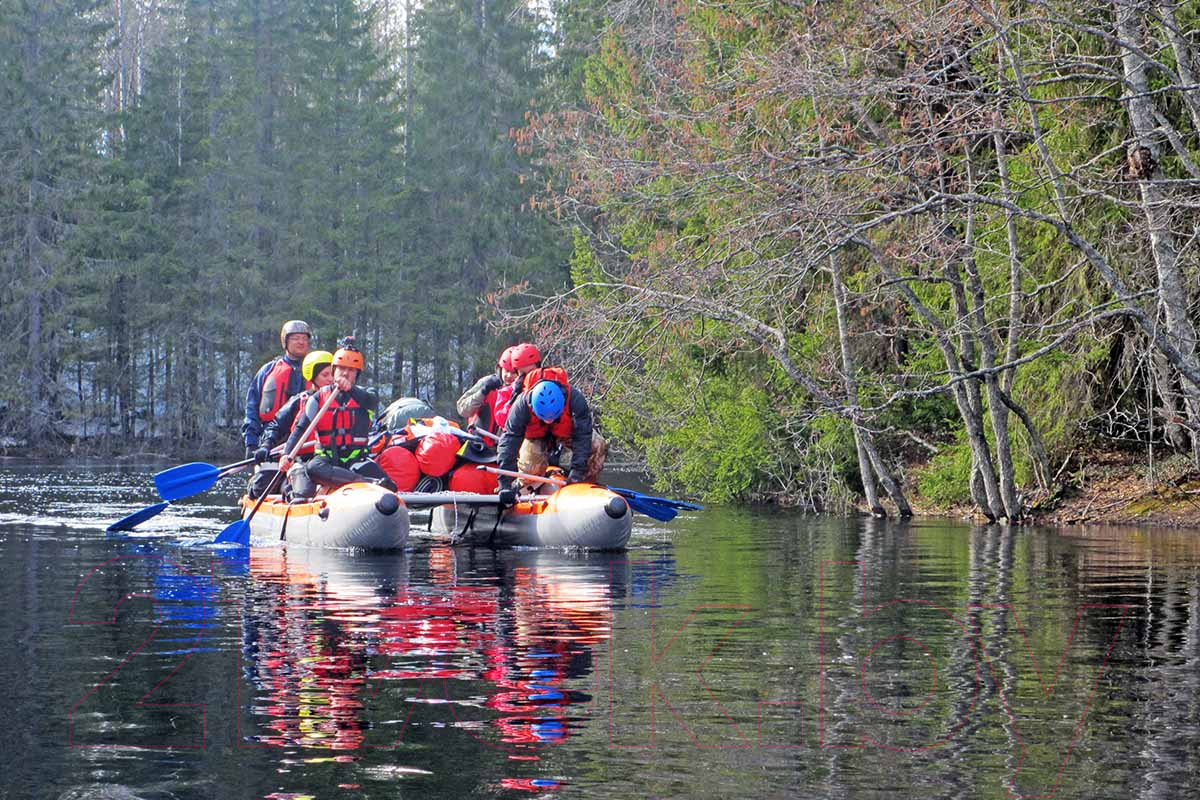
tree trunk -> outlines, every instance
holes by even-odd
[[[845,308],[845,288],[842,282],[838,253],[830,255],[830,270],[838,329],[840,352],[843,370],[843,380],[847,404],[852,408],[858,408],[858,392],[854,366],[849,346],[849,339]],[[886,517],[886,512],[880,503],[875,484],[875,473],[863,438],[870,435],[859,423],[857,416],[853,416],[852,422],[859,468],[867,504],[872,514],[879,517]]]
[[[952,389],[959,411],[964,423],[974,462],[973,469],[982,485],[984,505],[979,506],[991,522],[1008,515],[1001,494],[984,428],[982,399],[978,380],[956,382]],[[951,287],[958,321],[961,356],[955,352],[948,336],[943,331],[937,338],[945,341],[942,350],[947,367],[952,376],[974,369],[977,346],[970,324],[971,313],[957,265],[953,260],[946,260],[944,273]],[[981,496],[972,494],[978,506]],[[930,311],[930,318],[936,319]]]
[[[1175,57],[1177,73],[1181,82],[1186,88],[1181,89],[1180,94],[1189,112],[1193,125],[1194,135],[1200,135],[1200,93],[1197,89],[1197,77],[1193,64],[1193,53],[1190,44],[1178,26],[1175,14],[1176,4],[1175,0],[1158,0],[1157,6]]]
[[[1017,493],[1009,432],[1009,411],[1001,399],[998,378],[995,372],[987,372],[984,382],[988,398],[988,410],[995,440],[1000,496],[1006,517],[1013,522],[1019,521],[1022,515]],[[971,296],[971,319],[980,349],[981,367],[988,371],[996,366],[996,342],[986,314],[984,288],[974,256],[975,248],[975,207],[969,204],[967,211],[964,264]],[[974,186],[971,153],[967,152],[966,164],[968,180]]]
[[[411,343],[411,362],[410,385],[409,396],[415,398],[419,397],[419,375],[420,353],[420,333],[414,332]]]
[[[1035,464],[1035,475],[1042,490],[1049,493],[1051,478],[1049,457],[1042,438],[1027,411],[1001,388],[999,395],[1001,400],[1021,421],[1030,440],[1030,445]]]
[[[974,491],[975,479],[971,478],[972,496],[978,506],[992,522],[1005,513],[999,499],[999,492],[983,427],[977,382],[969,381],[957,381],[950,388],[965,427],[973,457],[985,490],[982,496]],[[962,375],[965,370],[948,332],[936,314],[921,300],[893,266],[889,257],[869,240],[860,239],[885,277],[904,297],[911,306],[928,324],[952,378]],[[956,306],[965,307],[965,297],[954,262],[947,261],[945,273],[954,290]]]
[[[1178,260],[1178,249],[1171,228],[1170,198],[1159,182],[1164,178],[1158,163],[1161,156],[1157,135],[1153,101],[1145,59],[1130,47],[1144,44],[1141,19],[1146,8],[1140,3],[1117,2],[1116,7],[1116,24],[1118,36],[1122,41],[1122,64],[1127,86],[1126,103],[1134,139],[1130,146],[1129,159],[1131,170],[1138,183],[1158,279],[1158,297],[1164,311],[1167,338],[1186,359],[1193,360],[1196,352],[1196,330],[1189,317],[1187,288]],[[1200,387],[1185,375],[1180,375],[1193,460],[1200,467]],[[1160,391],[1173,389],[1160,383]]]

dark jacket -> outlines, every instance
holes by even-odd
[[[305,384],[301,370],[301,362],[285,355],[265,363],[257,372],[248,390],[244,414],[244,422],[241,429],[245,445],[250,448],[256,446],[264,427],[259,416],[259,412],[265,380],[277,363],[282,359],[293,367],[293,375],[289,382],[287,394],[289,398],[303,391]]]
[[[314,392],[310,391],[305,391],[291,397],[287,402],[277,413],[274,419],[265,426],[258,440],[258,447],[272,449],[288,437],[292,429],[293,423],[304,405]]]
[[[578,482],[583,480],[591,452],[593,427],[590,408],[582,393],[572,385],[569,394],[569,408],[563,411],[571,415],[572,427],[570,446],[572,453],[572,459],[568,474],[568,482]],[[498,445],[498,468],[506,470],[516,470],[519,450],[532,416],[529,398],[531,392],[522,392],[512,403],[506,423]],[[500,488],[510,488],[514,479],[500,476]]]

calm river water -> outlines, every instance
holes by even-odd
[[[149,469],[63,469],[0,465],[0,580],[7,600],[0,618],[0,683],[6,690],[0,796],[52,798],[685,797],[1002,797],[1014,793],[1073,798],[1200,797],[1200,533],[1149,529],[976,527],[952,521],[920,520],[907,525],[736,509],[711,509],[662,524],[639,518],[629,552],[613,554],[450,549],[417,540],[401,555],[270,549],[232,550],[204,545],[231,520],[237,479],[166,511],[134,536],[106,536],[105,525],[155,500]]]

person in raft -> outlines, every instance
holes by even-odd
[[[289,320],[283,324],[280,333],[280,341],[285,353],[261,366],[252,381],[247,393],[244,421],[241,430],[248,458],[253,455],[265,425],[272,421],[289,399],[307,388],[302,372],[302,363],[310,348],[312,332],[310,326],[302,320]]]
[[[290,453],[331,394],[337,392],[338,396],[317,422],[317,444],[314,458],[307,463],[297,463],[285,456],[280,458],[280,468],[286,472],[292,487],[294,500],[305,500],[315,496],[317,484],[331,488],[354,482],[374,482],[394,491],[396,487],[380,467],[369,457],[368,446],[369,435],[378,405],[378,397],[373,393],[354,384],[364,365],[363,356],[354,345],[352,337],[346,337],[332,359],[333,383],[319,390],[309,397],[294,424],[285,446],[285,453]]]
[[[294,423],[307,400],[321,389],[333,383],[332,359],[334,354],[324,350],[308,352],[302,363],[302,373],[305,380],[312,387],[292,397],[288,401],[265,427],[257,442],[258,446],[253,455],[258,468],[250,482],[248,494],[251,499],[257,499],[270,483],[279,465],[270,461],[270,451],[284,442],[294,427]],[[307,461],[309,454],[305,453],[300,457]]]
[[[499,357],[496,371],[481,378],[458,399],[456,407],[459,414],[466,422],[469,428],[479,429],[495,434],[499,434],[507,417],[509,404],[513,391],[513,384],[519,376],[513,364],[511,356],[514,347],[508,347]]]
[[[509,405],[510,410],[513,402],[522,391],[522,387],[529,388],[533,385],[524,381],[525,377],[532,371],[541,367],[542,363],[542,355],[536,346],[530,343],[524,342],[512,347],[510,358],[518,379],[513,385],[513,390]]]
[[[542,476],[565,459],[569,465],[566,483],[594,482],[603,468],[609,445],[593,428],[591,412],[585,397],[570,384],[565,370],[557,367],[534,368],[524,376],[522,393],[513,400],[498,446],[497,467],[508,472],[515,468],[524,473]],[[510,506],[516,501],[512,478],[501,474],[499,481],[501,505]]]

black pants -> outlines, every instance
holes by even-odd
[[[324,457],[319,456],[302,465],[298,464],[289,471],[288,477],[291,482],[294,496],[306,498],[314,496],[317,484],[332,488],[355,482],[367,481],[376,483],[394,492],[396,487],[383,470],[374,461],[365,458],[346,466],[338,465]]]
[[[277,475],[278,469],[265,464],[256,471],[249,482],[247,493],[251,499],[256,499],[262,495]],[[286,480],[274,480],[273,492],[282,494],[282,487]]]

